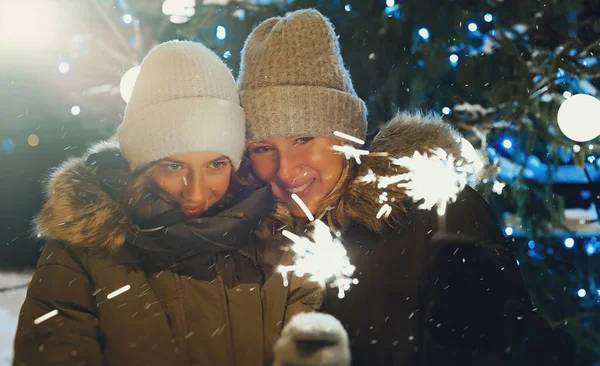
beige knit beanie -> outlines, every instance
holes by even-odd
[[[238,84],[241,102],[246,114],[247,124],[247,143],[255,142],[275,136],[291,136],[295,135],[316,136],[332,136],[335,130],[363,139],[366,133],[366,120],[367,114],[365,104],[356,94],[349,75],[343,64],[336,35],[330,22],[315,9],[295,11],[284,17],[270,18],[258,26],[249,36],[242,51],[242,60]]]
[[[150,51],[143,61],[128,104],[126,108],[123,122],[119,127],[117,133],[122,153],[129,163],[132,171],[137,171],[148,164],[178,153],[195,152],[218,152],[228,157],[236,169],[239,165],[243,154],[245,141],[245,117],[239,102],[239,95],[231,72],[215,53],[199,43],[179,41],[171,41],[159,45]]]

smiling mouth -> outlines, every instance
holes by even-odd
[[[191,216],[199,214],[203,212],[204,211],[202,207],[198,207],[192,208],[183,207],[182,210],[183,212],[189,216]]]
[[[307,189],[315,180],[316,179],[312,179],[312,180],[301,186],[296,187],[292,188],[286,188],[287,191],[291,193],[300,193]]]

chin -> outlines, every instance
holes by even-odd
[[[291,214],[296,218],[307,218],[306,215],[303,210],[299,207],[298,206],[295,201],[294,201],[290,199],[286,200],[286,204]],[[313,207],[313,205],[309,203],[305,202],[308,208],[312,215],[316,215],[317,209]]]

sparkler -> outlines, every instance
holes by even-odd
[[[409,169],[406,173],[388,176],[378,176],[370,168],[365,176],[358,177],[358,181],[366,184],[377,183],[378,189],[385,189],[392,184],[405,189],[407,194],[415,202],[420,202],[418,208],[428,210],[437,205],[438,223],[439,231],[445,231],[445,224],[444,217],[448,203],[454,202],[459,194],[467,184],[469,175],[474,173],[475,166],[462,157],[457,159],[451,154],[447,154],[443,149],[437,148],[427,153],[420,154],[417,150],[411,157],[390,158],[391,163]],[[382,205],[375,218],[387,217],[391,214],[392,208],[387,202],[388,198],[387,192],[383,192],[379,197],[379,201]],[[384,154],[380,156],[388,156]]]
[[[365,142],[361,139],[355,137],[344,133],[339,131],[334,131],[334,135],[341,138],[354,142],[360,145],[364,145]]]
[[[314,218],[308,207],[306,205],[300,198],[299,196],[294,193],[294,194],[291,195],[291,197],[298,205],[302,210],[309,220],[313,222]]]
[[[448,204],[456,201],[458,195],[467,184],[468,175],[473,173],[473,165],[465,163],[465,159],[455,159],[452,154],[447,154],[441,147],[431,151],[431,157],[426,153],[422,154],[416,151],[412,157],[407,157],[391,159],[393,164],[408,168],[409,172],[402,175],[407,179],[404,183],[400,183],[396,186],[405,188],[407,195],[411,197],[414,202],[422,202],[417,208],[429,210],[437,205],[438,231],[442,232],[446,230],[445,214]]]
[[[284,279],[284,285],[287,286],[287,273],[292,272],[301,277],[306,274],[310,275],[309,280],[319,283],[320,287],[325,287],[327,282],[330,282],[330,287],[338,287],[338,298],[345,298],[345,292],[349,289],[352,284],[357,284],[359,280],[352,278],[355,268],[350,262],[346,250],[340,240],[336,237],[331,235],[328,226],[318,219],[314,224],[314,231],[312,235],[312,240],[306,237],[300,237],[286,230],[281,233],[293,242],[291,248],[295,253],[293,266],[280,265],[278,270],[282,275]]]
[[[39,317],[34,320],[34,324],[37,325],[57,315],[58,315],[59,311],[56,309],[53,310]]]
[[[467,184],[468,175],[473,172],[473,167],[465,163],[463,159],[457,159],[451,154],[447,154],[441,147],[431,151],[430,157],[427,153],[422,154],[416,151],[412,157],[390,158],[391,162],[396,165],[409,169],[408,173],[398,175],[397,178],[402,178],[403,181],[396,186],[405,188],[407,195],[411,197],[414,202],[421,202],[418,208],[429,210],[436,206],[438,215],[441,216],[445,214],[448,203],[454,202],[459,194]]]
[[[112,292],[107,295],[107,299],[111,299],[122,294],[123,293],[129,290],[131,287],[130,285],[126,285]]]
[[[365,150],[354,148],[353,146],[347,145],[340,146],[338,145],[333,145],[332,148],[334,150],[342,153],[345,155],[346,159],[354,158],[358,164],[362,164],[361,163],[360,155],[365,156],[370,154],[369,150]]]
[[[366,150],[358,149],[352,146],[348,145],[338,146],[340,145],[335,145],[331,147],[335,151],[341,152],[345,155],[346,159],[354,158],[356,160],[357,164],[361,164],[360,156],[365,156],[370,154],[370,152]],[[353,136],[344,133],[339,131],[334,131],[334,135],[343,139],[353,142],[362,146],[365,142],[362,140]]]

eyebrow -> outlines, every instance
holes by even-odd
[[[176,159],[170,158],[166,158],[161,160],[163,161],[161,162],[165,162],[178,164],[183,165],[187,164],[187,163],[180,161]],[[229,158],[224,155],[222,155],[208,162],[211,163],[219,161]]]

